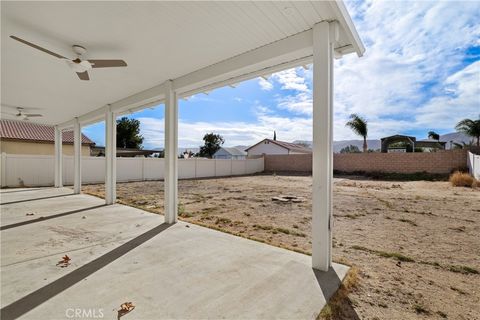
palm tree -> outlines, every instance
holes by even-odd
[[[464,119],[457,123],[455,129],[459,132],[463,133],[469,136],[476,138],[476,142],[477,146],[480,146],[480,116],[479,119],[475,120],[469,119]]]
[[[440,137],[441,136],[437,133],[433,131],[429,131],[428,134],[428,138],[430,139],[439,141]]]
[[[367,152],[367,133],[368,135],[367,121],[363,118],[356,114],[351,114],[350,117],[350,121],[346,122],[346,126],[351,128],[354,133],[363,137],[364,142],[363,145],[363,152]]]

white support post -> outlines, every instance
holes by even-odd
[[[322,22],[315,25],[313,29],[313,164],[312,171],[313,179],[312,202],[312,267],[326,272],[331,267],[332,259],[332,194],[333,172],[333,151],[332,146],[333,142],[333,71],[334,43],[338,35],[337,22]]]
[[[116,202],[116,115],[112,110],[111,106],[108,106],[105,115],[105,139],[106,143],[105,148],[105,201],[107,205],[112,204]]]
[[[54,131],[55,129],[55,147],[54,145],[55,151],[54,164],[55,168],[54,170],[55,178],[55,184],[54,182],[55,187],[60,188],[58,187],[63,187],[63,171],[62,164],[63,166],[62,159],[63,161],[62,150],[62,142],[63,144],[62,131],[58,126],[55,126]]]
[[[6,177],[7,172],[6,168],[7,162],[7,154],[4,152],[2,152],[1,155],[1,187],[6,187],[7,185],[7,175]]]
[[[81,126],[78,118],[75,118],[74,123],[73,129],[74,133],[74,194],[81,194],[81,177],[82,179],[81,171],[82,143],[81,130]]]
[[[164,181],[165,199],[164,203],[165,221],[167,223],[175,223],[178,219],[177,215],[178,207],[178,142],[178,104],[176,92],[173,89],[172,81],[166,81],[165,98],[165,177]]]

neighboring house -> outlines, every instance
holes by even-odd
[[[23,121],[0,119],[0,132],[1,152],[9,154],[21,154],[44,155],[54,155],[54,128],[53,126],[34,123]],[[64,155],[74,155],[73,142],[73,131],[64,131],[62,135],[63,139],[63,146],[62,150]],[[82,134],[82,156],[90,156],[90,148],[96,144],[86,136]]]
[[[213,156],[214,159],[226,159],[241,160],[246,159],[247,155],[245,151],[238,149],[234,147],[220,147],[220,148]]]
[[[160,152],[159,150],[133,149],[135,148],[117,148],[116,153],[117,157],[147,157],[151,156]],[[103,146],[92,146],[90,150],[90,155],[96,157],[104,157],[105,155],[105,147]]]
[[[266,154],[270,155],[275,154],[305,154],[312,153],[312,149],[299,144],[285,142],[276,140],[269,139],[265,139],[246,149],[248,156],[261,155]]]
[[[381,153],[407,152],[417,152],[414,150],[419,149],[428,152],[438,150],[445,150],[446,146],[446,142],[439,141],[435,140],[423,140],[417,141],[415,137],[411,136],[401,135],[395,135],[390,136],[381,138]]]

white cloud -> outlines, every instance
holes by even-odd
[[[284,96],[277,99],[278,105],[279,108],[284,109],[296,114],[300,114],[311,115],[313,106],[312,94],[309,92],[302,92],[297,94],[293,95]]]
[[[429,125],[434,123],[437,128],[450,128],[452,123],[456,123],[465,118],[477,118],[480,114],[480,61],[476,61],[463,69],[448,77],[444,82],[444,86],[446,90],[445,94],[433,98],[423,106],[417,110],[417,123],[420,125]]]
[[[277,96],[277,107],[280,109],[287,110],[294,114],[305,115],[312,115],[312,100],[311,83],[310,79],[311,71],[303,71],[302,75],[302,68],[294,68],[292,69],[286,70],[273,74],[270,79],[280,85],[280,89],[284,91],[288,90],[288,94],[283,92]]]
[[[368,1],[360,4],[348,2],[350,12],[356,17],[358,30],[368,48],[364,57],[359,59],[353,55],[347,56],[336,62],[335,77],[335,95],[336,118],[343,123],[351,113],[361,113],[370,120],[370,136],[377,137],[391,133],[393,128],[398,132],[407,130],[430,128],[452,130],[457,120],[479,112],[480,93],[478,63],[465,67],[464,71],[452,76],[458,68],[462,66],[466,49],[478,43],[480,32],[478,25],[478,3],[454,3],[446,1],[426,2]],[[335,132],[338,136],[353,137],[346,128],[338,126]],[[456,97],[451,97],[453,89]]]
[[[461,118],[478,116],[480,105],[480,74],[478,62],[464,67],[463,71],[457,71],[464,63],[466,48],[479,44],[480,32],[477,22],[479,18],[478,3],[426,2],[407,2],[383,1],[347,2],[360,34],[366,44],[367,50],[363,58],[359,58],[354,55],[349,55],[335,62],[335,139],[352,139],[356,136],[344,125],[351,113],[358,113],[365,116],[369,121],[369,137],[376,138],[409,130],[423,130],[428,128],[448,131],[453,130],[455,123]],[[283,93],[278,98],[278,108],[290,111],[294,114],[311,116],[312,108],[311,79],[311,70],[303,71],[299,68],[276,73],[271,77],[281,85],[282,90],[294,90],[295,94]]]
[[[287,90],[295,90],[301,92],[311,92],[307,85],[304,77],[300,76],[297,71],[298,67],[293,69],[286,70],[273,74],[272,77],[273,79],[282,85],[280,89]]]
[[[258,77],[259,84],[262,90],[267,91],[269,91],[273,89],[273,85],[270,81],[266,80],[265,79],[260,77],[259,79]]]
[[[292,141],[306,137],[311,139],[311,120],[300,118],[291,118],[272,116],[265,114],[259,114],[257,123],[237,122],[215,122],[217,123],[179,121],[179,147],[197,147],[202,145],[202,139],[203,135],[209,132],[218,133],[224,137],[226,141],[226,146],[245,145],[251,145],[267,137],[272,137],[275,129],[279,140]],[[149,148],[162,148],[164,145],[164,119],[150,118],[146,117],[137,119],[141,121],[141,133],[145,139],[145,145]]]

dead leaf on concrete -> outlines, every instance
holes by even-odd
[[[61,267],[63,268],[68,266],[69,265],[70,265],[71,258],[66,255],[61,258],[63,259],[59,261],[56,265]]]
[[[132,302],[126,302],[122,303],[119,310],[118,311],[118,318],[119,318],[124,315],[130,312],[135,309],[135,304],[134,306]]]

